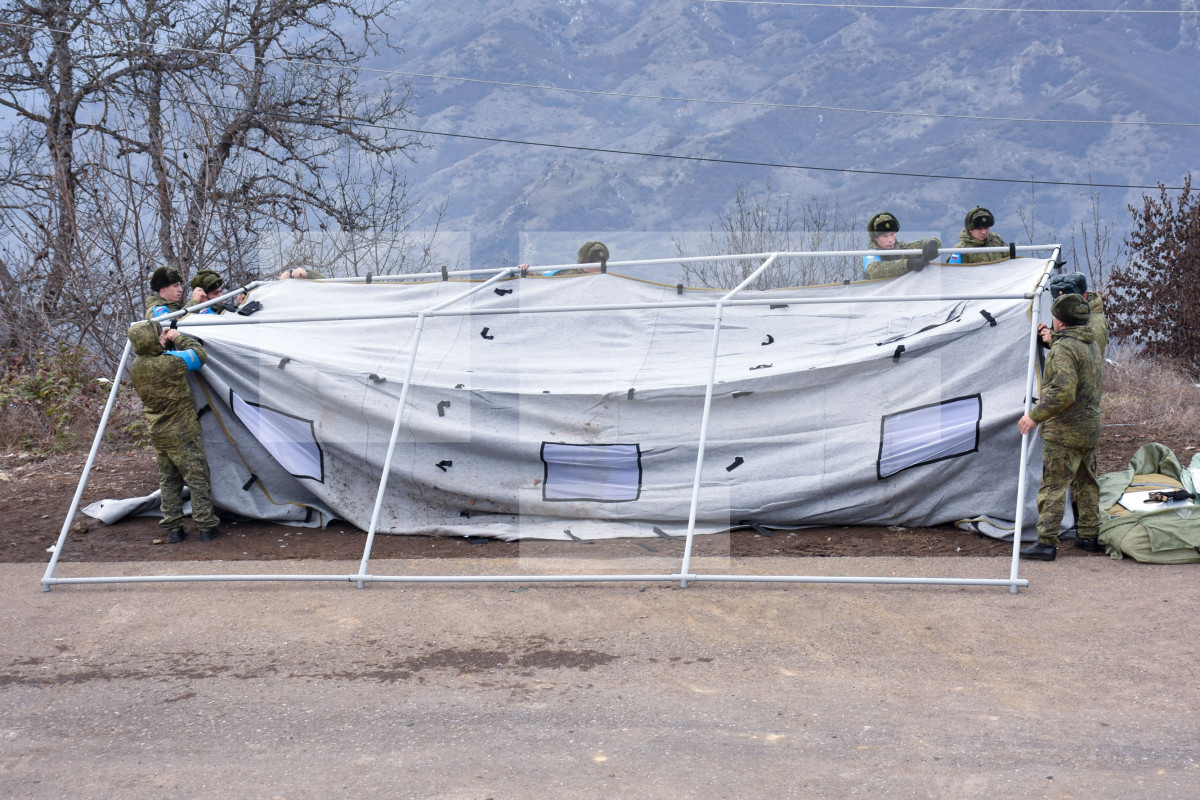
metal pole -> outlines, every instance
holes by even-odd
[[[418,318],[400,397],[397,403],[391,432],[371,517],[363,553],[360,563],[358,588],[365,588],[361,576],[366,574],[380,515],[395,447],[415,365],[416,356],[423,331],[425,315],[421,314]]]
[[[1014,524],[1012,560],[1010,566],[1011,593],[1016,594],[1018,590],[1018,581],[1026,488],[1026,477],[1030,439],[1030,434],[1023,434],[1021,442],[1016,510]],[[1047,268],[1038,282],[1031,305],[1030,340],[1024,406],[1024,413],[1028,413],[1032,405],[1033,389],[1036,373],[1038,338],[1037,334],[1043,294],[1044,284],[1051,268],[1059,259],[1059,249],[1055,248],[1053,255],[1047,263]]]
[[[684,256],[671,258],[649,259],[607,262],[608,268],[652,266],[762,259],[772,256],[790,258],[846,257],[879,254],[879,250],[861,250],[821,251],[795,251],[703,256]],[[391,275],[372,275],[371,282],[424,281],[441,281],[444,275],[438,272]],[[446,272],[447,277],[454,277],[503,273],[512,268],[492,268],[490,269],[455,270]],[[529,267],[526,271],[531,274],[554,270],[580,267],[577,263]],[[1053,249],[1058,244],[1015,246],[1015,252],[1033,252]],[[1009,253],[1010,247],[1005,246],[970,248],[970,253]],[[356,277],[319,279],[323,283],[362,283],[367,279],[361,275]],[[918,255],[922,253],[921,249],[887,250],[887,255]],[[937,252],[960,252],[962,248],[944,247]]]
[[[374,315],[331,315],[311,317],[285,317],[264,319],[256,317],[206,318],[193,316],[181,321],[180,325],[195,327],[234,325],[261,325],[415,318],[420,312],[429,317],[449,317],[470,315],[495,316],[518,314],[555,313],[657,309],[677,309],[715,307],[719,303],[729,306],[748,306],[781,304],[796,305],[830,305],[856,303],[897,303],[1000,299],[1032,299],[1033,293],[975,295],[886,295],[866,297],[779,297],[726,300],[722,299],[647,303],[609,304],[507,308],[496,308],[479,311],[465,311],[445,310],[405,311]]]
[[[359,576],[365,576],[377,528],[404,409],[406,404],[426,316],[424,310],[418,316],[404,381],[397,405],[379,485],[360,565]],[[483,290],[515,270],[511,268],[505,272],[494,276],[481,284],[431,307],[431,310],[437,310],[458,302]],[[360,578],[358,588],[365,588],[364,581]]]
[[[1026,579],[909,577],[895,576],[809,576],[681,573],[641,574],[447,575],[290,574],[217,574],[138,576],[98,576],[49,579],[49,583],[54,585],[75,584],[247,582],[301,582],[305,581],[431,584],[436,583],[580,583],[655,582],[773,583],[967,586],[1029,586]]]
[[[85,488],[118,393],[121,379],[132,348],[132,343],[127,340],[113,380],[101,419],[75,493],[56,542],[42,582],[43,591],[50,591],[49,581],[52,577],[70,529],[73,518],[77,510]]]
[[[687,531],[681,569],[681,573],[685,575],[689,572],[698,510],[698,505],[712,398],[725,303],[755,279],[775,261],[776,256],[772,255],[736,287],[719,300],[716,305],[709,373],[706,385],[700,432]],[[687,588],[686,578],[681,581],[681,588]]]

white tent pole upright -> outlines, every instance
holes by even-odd
[[[402,389],[396,408],[391,434],[389,440],[363,554],[360,563],[358,588],[365,588],[365,580],[374,539],[377,529],[397,439],[411,384],[427,312],[439,310],[458,302],[483,290],[515,272],[516,268],[509,268],[484,282],[420,312],[418,316]]]
[[[71,523],[80,503],[85,488],[117,396],[120,384],[133,344],[127,340],[109,391],[109,395],[75,493],[56,542],[42,582],[43,591],[50,591],[50,582],[67,537]]]
[[[774,263],[777,254],[770,254],[762,264],[736,287],[724,296],[716,303],[711,356],[702,415],[687,532],[680,574],[685,576],[689,574],[698,508],[699,495],[701,483],[717,361],[724,310],[726,303],[747,286]],[[681,580],[681,588],[687,588],[687,581],[686,577]]]
[[[413,372],[426,317],[424,313],[420,313],[417,318],[412,344],[405,377],[397,405],[373,510],[362,557],[360,562],[358,588],[363,589],[365,585],[364,578],[367,574],[367,570],[380,515],[392,461]]]
[[[1025,500],[1027,489],[1026,477],[1031,434],[1022,435],[1018,480],[1017,501],[1014,523],[1013,548],[1010,570],[1010,593],[1018,593],[1018,581]],[[1031,303],[1030,340],[1023,413],[1028,413],[1032,406],[1032,398],[1036,376],[1038,340],[1038,330],[1044,286],[1050,269],[1046,269],[1040,278]],[[1058,263],[1060,252],[1056,246],[1051,258],[1047,263],[1048,267]]]

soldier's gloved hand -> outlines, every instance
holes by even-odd
[[[910,272],[920,272],[928,263],[923,256],[917,256],[907,259],[906,264],[907,270]]]
[[[248,316],[262,309],[262,303],[258,301],[251,301],[238,308],[237,312],[239,315]]]
[[[938,256],[939,244],[933,240],[929,240],[924,243],[922,247],[922,257],[926,262],[926,263],[934,261]]]
[[[235,297],[230,297],[221,303],[213,307],[214,311],[235,312],[239,310]]]

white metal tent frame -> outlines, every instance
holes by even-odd
[[[650,574],[397,575],[369,573],[370,559],[395,448],[402,424],[426,318],[436,316],[461,316],[472,313],[451,308],[503,279],[575,267],[575,263],[531,268],[449,271],[427,274],[330,279],[335,282],[409,281],[490,275],[465,291],[417,312],[408,311],[391,314],[388,318],[416,318],[415,329],[371,519],[358,571],[350,574],[211,574],[55,577],[55,572],[109,419],[132,348],[126,343],[85,465],[41,583],[43,592],[62,584],[284,581],[331,581],[355,583],[361,589],[369,583],[512,583],[679,582],[682,588],[693,582],[710,582],[1005,586],[1014,594],[1029,581],[1018,576],[1030,435],[1022,435],[1012,553],[1008,578],[773,575],[704,573],[693,570],[692,554],[724,311],[728,307],[786,302],[790,305],[827,305],[857,302],[903,303],[925,301],[1002,299],[1031,301],[1025,413],[1031,409],[1037,362],[1037,326],[1049,274],[1059,261],[1061,245],[1048,245],[976,249],[981,253],[1052,252],[1033,291],[1022,294],[954,295],[901,295],[845,298],[777,297],[766,299],[741,299],[737,296],[780,258],[846,257],[879,254],[875,251],[784,252],[612,262],[604,267],[633,267],[736,260],[761,259],[762,263],[736,287],[717,298],[655,303],[561,307],[529,307],[507,310],[490,310],[488,314],[565,313],[588,311],[712,307],[714,311],[711,357],[699,433],[689,516],[683,555],[678,572]],[[250,317],[227,314],[207,324],[281,324],[364,319],[361,315],[330,315],[262,321]],[[174,320],[267,282],[256,282],[227,292],[223,297],[160,318]],[[896,250],[895,255],[920,255],[920,250]]]

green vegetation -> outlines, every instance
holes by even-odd
[[[107,397],[110,380],[95,374],[94,359],[85,349],[62,346],[52,352],[37,352],[33,358],[11,358],[0,375],[0,449],[7,451],[16,449],[44,453],[75,449],[90,443]],[[129,446],[144,446],[148,441],[148,430],[140,412],[140,405],[131,393],[121,393],[105,436],[107,441]]]
[[[1200,317],[1200,199],[1191,190],[1191,177],[1189,173],[1178,197],[1174,199],[1160,184],[1160,197],[1143,196],[1143,208],[1130,207],[1135,228],[1126,240],[1131,260],[1123,267],[1113,271],[1109,281],[1110,295],[1106,308],[1112,336],[1129,339],[1152,358],[1163,363],[1172,363],[1200,378],[1200,327],[1195,323]]]

